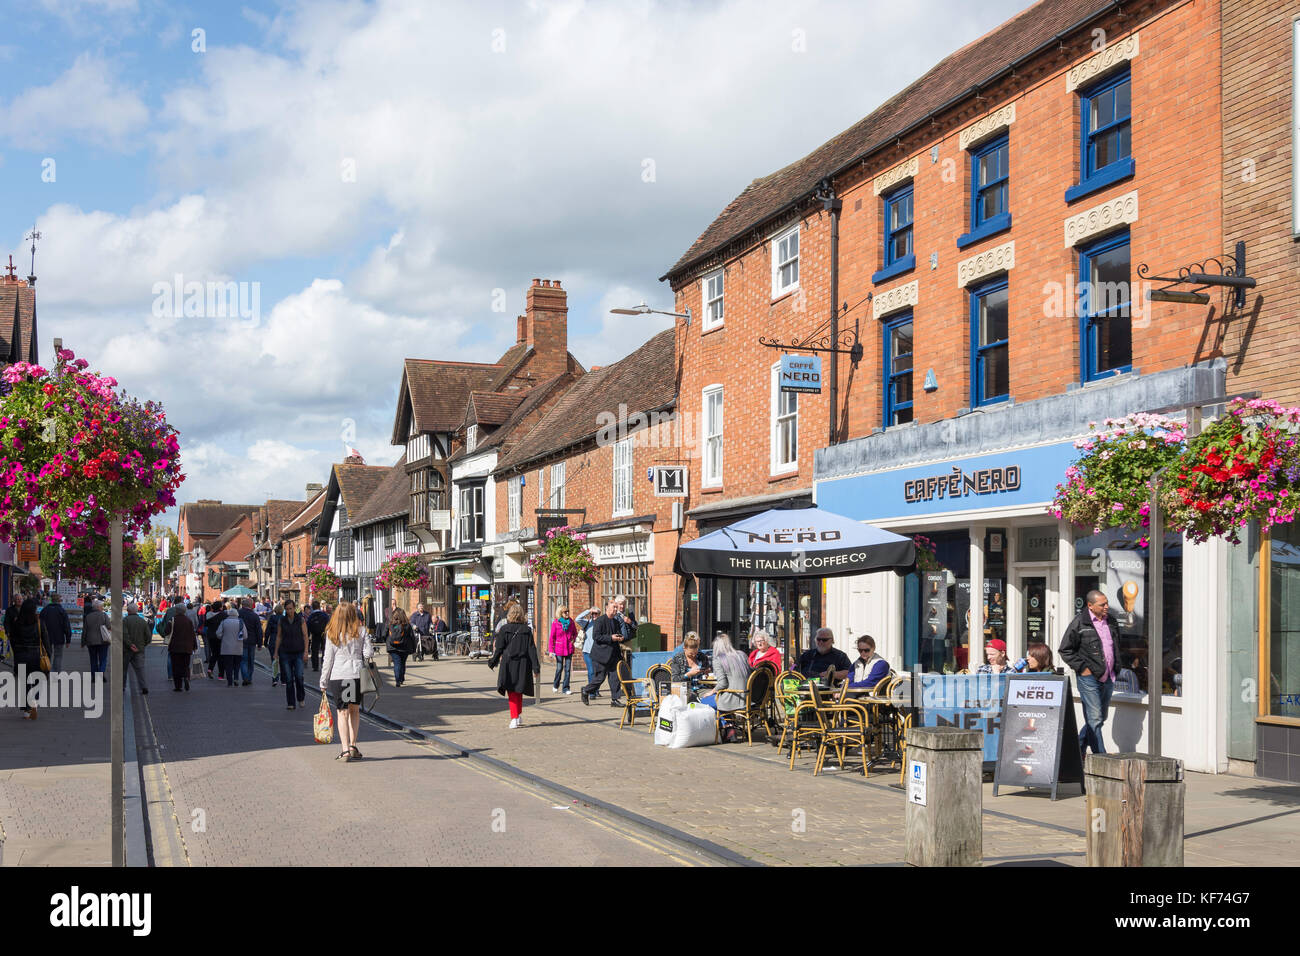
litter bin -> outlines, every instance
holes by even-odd
[[[905,765],[907,782],[906,833],[906,863],[915,866],[979,866],[982,862],[982,782],[983,736],[982,731],[948,727],[913,727],[908,733]]]
[[[661,652],[665,650],[665,638],[659,625],[649,622],[637,625],[631,645],[633,652]]]
[[[1185,785],[1180,762],[1171,758],[1135,753],[1089,754],[1085,764],[1087,866],[1134,867],[1176,867],[1184,865],[1184,817]]]

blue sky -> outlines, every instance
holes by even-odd
[[[0,227],[22,275],[28,272],[26,233],[38,223],[37,286],[42,355],[56,336],[137,395],[163,401],[180,433],[188,480],[180,496],[256,503],[269,496],[296,497],[341,457],[348,421],[369,463],[388,464],[399,454],[388,442],[403,356],[493,361],[510,343],[532,277],[560,278],[570,293],[570,349],[586,365],[613,362],[664,325],[608,315],[609,307],[642,301],[668,309],[672,294],[657,280],[745,183],[794,161],[860,118],[942,58],[1019,11],[1023,1],[965,2],[437,3],[421,0],[291,3],[165,3],[148,0],[41,0],[8,17],[0,52]],[[257,284],[260,312],[249,320],[154,315],[155,286],[182,280]],[[498,289],[505,292],[505,311],[493,311]]]

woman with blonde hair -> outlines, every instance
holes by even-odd
[[[498,677],[498,693],[508,697],[511,720],[509,726],[511,730],[521,726],[523,697],[534,695],[533,675],[540,676],[540,663],[531,628],[525,622],[525,614],[521,605],[514,603],[508,612],[506,624],[498,629],[496,647],[488,663],[489,669],[495,669],[499,662],[504,662]]]
[[[342,750],[336,758],[348,761],[363,757],[356,745],[359,730],[360,680],[362,667],[368,666],[373,657],[373,647],[369,633],[360,620],[356,606],[351,601],[342,601],[329,621],[325,634],[327,639],[320,680],[322,694],[328,690],[335,703]]]

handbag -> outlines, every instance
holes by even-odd
[[[369,693],[374,695],[375,701],[371,701],[368,706],[372,708],[377,700],[382,689],[382,681],[378,669],[372,662],[363,666],[359,677],[363,708],[365,709],[365,698]]]
[[[45,634],[43,626],[38,619],[38,627],[39,667],[41,672],[47,674],[51,673],[52,663],[49,654],[46,649],[46,643],[44,639]]]
[[[320,707],[313,719],[313,732],[314,738],[318,743],[328,744],[332,742],[334,731],[334,719],[327,700],[323,694]]]

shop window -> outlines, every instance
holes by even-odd
[[[626,614],[639,624],[644,619],[649,620],[648,585],[648,565],[644,564],[624,564],[602,566],[600,583],[601,595],[600,606],[603,612],[605,605],[617,595],[624,595],[627,599]]]
[[[883,420],[885,427],[907,423],[913,420],[912,372],[913,362],[913,317],[909,314],[891,321],[883,327],[883,346],[884,364],[883,377],[884,405]]]
[[[1129,234],[1125,231],[1102,239],[1082,249],[1080,253],[1080,275],[1082,279],[1079,296],[1081,370],[1083,381],[1093,381],[1132,370],[1132,338]]]
[[[1075,541],[1075,607],[1071,618],[1085,608],[1087,592],[1096,588],[1106,595],[1110,608],[1120,620],[1115,668],[1115,693],[1147,693],[1153,682],[1147,668],[1150,623],[1148,615],[1151,580],[1149,549],[1137,546],[1138,535],[1123,529],[1115,529]],[[1162,669],[1160,683],[1164,696],[1182,696],[1182,536],[1170,534],[1165,536],[1164,559]]]
[[[1300,718],[1300,528],[1294,525],[1278,525],[1271,531],[1269,572],[1270,598],[1269,631],[1267,645],[1267,668],[1268,689],[1265,713],[1270,716]]]
[[[1009,319],[1007,278],[1003,277],[971,292],[971,358],[972,408],[1004,401],[1009,398]]]

